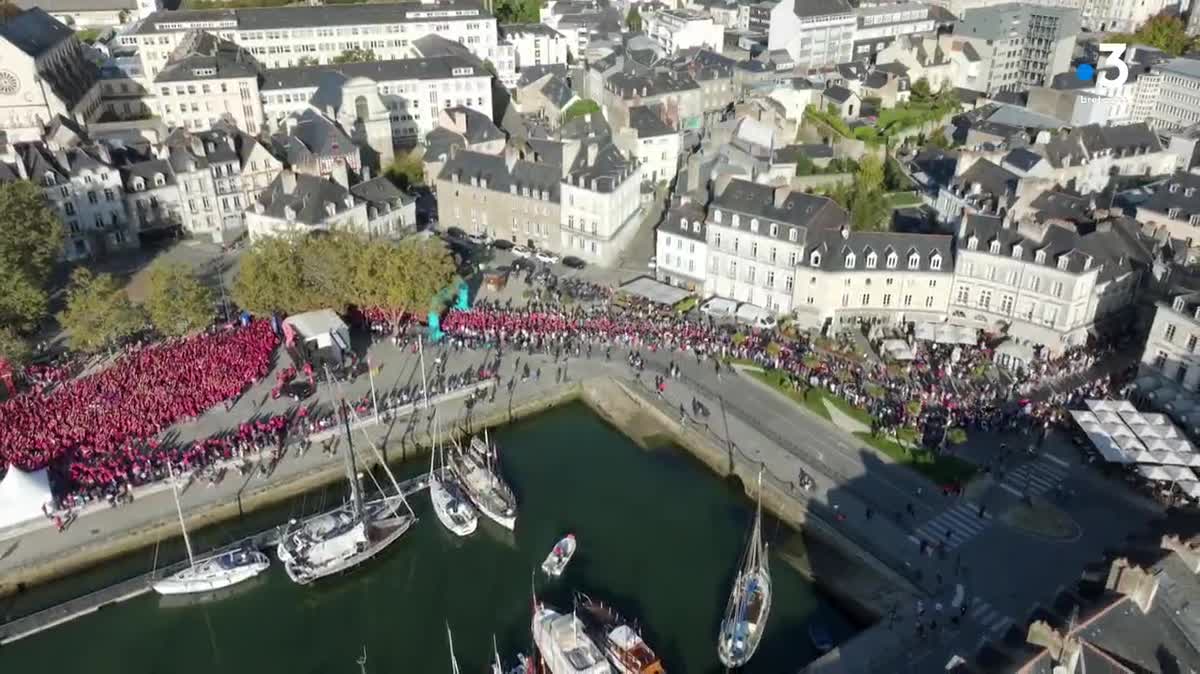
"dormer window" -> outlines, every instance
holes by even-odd
[[[908,257],[908,269],[915,270],[919,268],[920,262],[920,257],[915,251]]]
[[[1171,219],[1176,219],[1180,217],[1181,209],[1177,207],[1173,207],[1168,210],[1168,217]]]
[[[335,204],[331,202],[327,202],[325,205],[325,209],[327,216],[333,217],[336,212],[336,208]]]
[[[895,252],[890,252],[886,259],[886,264],[888,269],[895,269],[898,262],[898,257]]]
[[[1067,270],[1069,263],[1069,257],[1064,255],[1059,257],[1057,261],[1057,265],[1058,269],[1063,270]]]
[[[138,177],[133,180],[132,185],[134,191],[141,191],[145,189],[145,185],[142,178]]]
[[[872,269],[876,268],[877,264],[877,257],[875,253],[871,251],[866,257],[865,263],[867,269]]]
[[[56,183],[56,176],[51,172],[47,172],[44,176],[44,186],[54,186]]]
[[[814,267],[819,267],[821,264],[821,255],[819,251],[814,250],[810,256],[810,265]]]
[[[939,253],[934,253],[930,261],[930,269],[937,271],[941,270],[942,266],[942,258]]]
[[[759,222],[756,218],[752,218],[750,222],[750,231],[754,233],[758,233]]]
[[[844,259],[844,265],[846,269],[852,269],[855,267],[856,259],[854,253],[847,253]]]
[[[1179,188],[1179,184],[1171,184],[1168,188],[1169,193],[1177,193]]]
[[[1195,189],[1191,187],[1189,187],[1185,189],[1184,196],[1187,197],[1191,197],[1195,194]]]
[[[164,175],[160,173],[156,173],[153,178],[154,184],[156,186],[161,186],[165,185],[165,179]]]
[[[1174,311],[1181,313],[1184,311],[1185,305],[1185,301],[1183,297],[1177,297],[1173,302],[1173,307]]]
[[[1013,247],[1012,252],[1012,257],[1018,259],[1022,258],[1023,251],[1022,247],[1019,243]]]
[[[989,249],[991,254],[1000,254],[1000,242],[997,240],[993,240],[990,244]]]
[[[700,232],[700,221],[698,220],[692,223],[692,230],[695,234]]]
[[[1200,226],[1200,214],[1192,214],[1189,219],[1189,224],[1192,226]]]
[[[790,242],[796,242],[798,238],[797,228],[791,228],[789,231],[789,235],[788,237]]]
[[[769,230],[770,236],[774,237],[778,236],[778,223],[771,223]]]
[[[734,228],[738,228],[740,225],[740,219],[738,214],[733,214],[731,220],[731,226]]]
[[[1035,254],[1035,262],[1042,265],[1045,261],[1045,252],[1040,250]]]
[[[713,210],[713,218],[715,223],[721,223],[722,219],[722,212],[718,209]]]
[[[973,251],[977,250],[978,240],[976,236],[971,236],[968,240],[968,249]]]
[[[687,218],[681,218],[680,223],[680,228],[685,231],[688,229],[688,223],[686,219]]]

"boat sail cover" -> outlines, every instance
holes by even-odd
[[[52,497],[47,470],[43,468],[37,471],[27,472],[21,470],[11,464],[0,483],[0,530],[5,528],[44,516],[43,505],[52,502]]]

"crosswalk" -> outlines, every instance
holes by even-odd
[[[955,549],[983,531],[989,524],[992,519],[991,513],[985,512],[981,518],[978,506],[966,501],[960,501],[955,505],[922,525],[908,538],[918,546],[922,540],[931,545],[940,544],[947,550]]]
[[[971,607],[968,612],[969,619],[981,625],[994,635],[1001,635],[1015,622],[978,595],[971,600]]]
[[[999,484],[1000,488],[1015,496],[1023,498],[1028,493],[1035,496],[1043,494],[1053,489],[1066,478],[1069,472],[1069,463],[1051,455],[1042,455],[1038,459],[1023,464],[1014,470],[1007,472]]]

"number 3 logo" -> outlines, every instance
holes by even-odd
[[[1108,55],[1103,60],[1097,76],[1097,86],[1111,85],[1119,87],[1127,81],[1129,74],[1128,66],[1121,58],[1128,45],[1121,43],[1100,43],[1099,48],[1100,53]],[[1107,68],[1116,68],[1117,72],[1115,77],[1108,77]]]

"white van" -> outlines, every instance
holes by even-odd
[[[737,301],[719,297],[713,297],[706,301],[700,308],[701,313],[717,319],[734,317],[738,306]]]
[[[736,320],[741,323],[755,328],[766,329],[774,328],[778,323],[770,311],[748,303],[743,303],[736,309]]]

